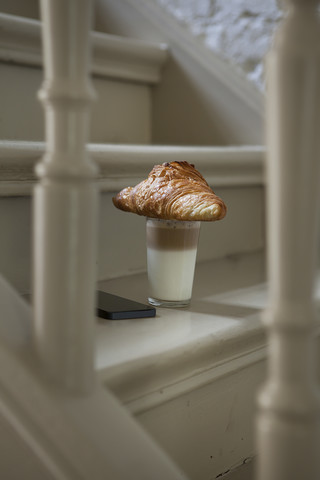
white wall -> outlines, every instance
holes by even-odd
[[[263,59],[270,45],[274,29],[281,17],[282,13],[277,4],[276,0],[231,0],[227,1],[223,0],[153,0],[196,37],[207,47],[224,59],[238,66],[259,89],[263,89]]]

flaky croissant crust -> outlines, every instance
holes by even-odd
[[[147,179],[146,179],[134,187],[128,187],[122,190],[113,198],[113,202],[116,207],[122,210],[153,218],[170,219],[189,221],[212,221],[222,219],[226,213],[226,206],[223,201],[214,193],[200,173],[192,165],[185,161],[179,162],[175,161],[170,163],[166,163],[154,166]]]

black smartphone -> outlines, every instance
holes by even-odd
[[[154,317],[156,314],[156,309],[150,306],[102,291],[97,291],[97,316],[101,318],[113,320],[119,320],[124,319],[137,318]]]

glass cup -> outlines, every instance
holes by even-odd
[[[147,218],[146,223],[147,255],[147,262],[149,286],[149,295],[148,299],[149,303],[155,306],[170,307],[181,307],[189,305],[191,298],[199,235],[201,222],[197,221],[188,221],[166,220],[151,218]]]

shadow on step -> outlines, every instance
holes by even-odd
[[[213,315],[222,317],[235,318],[246,318],[252,315],[260,314],[261,310],[258,308],[240,305],[235,305],[213,302],[201,300],[196,300],[191,302],[190,311],[197,313]]]

